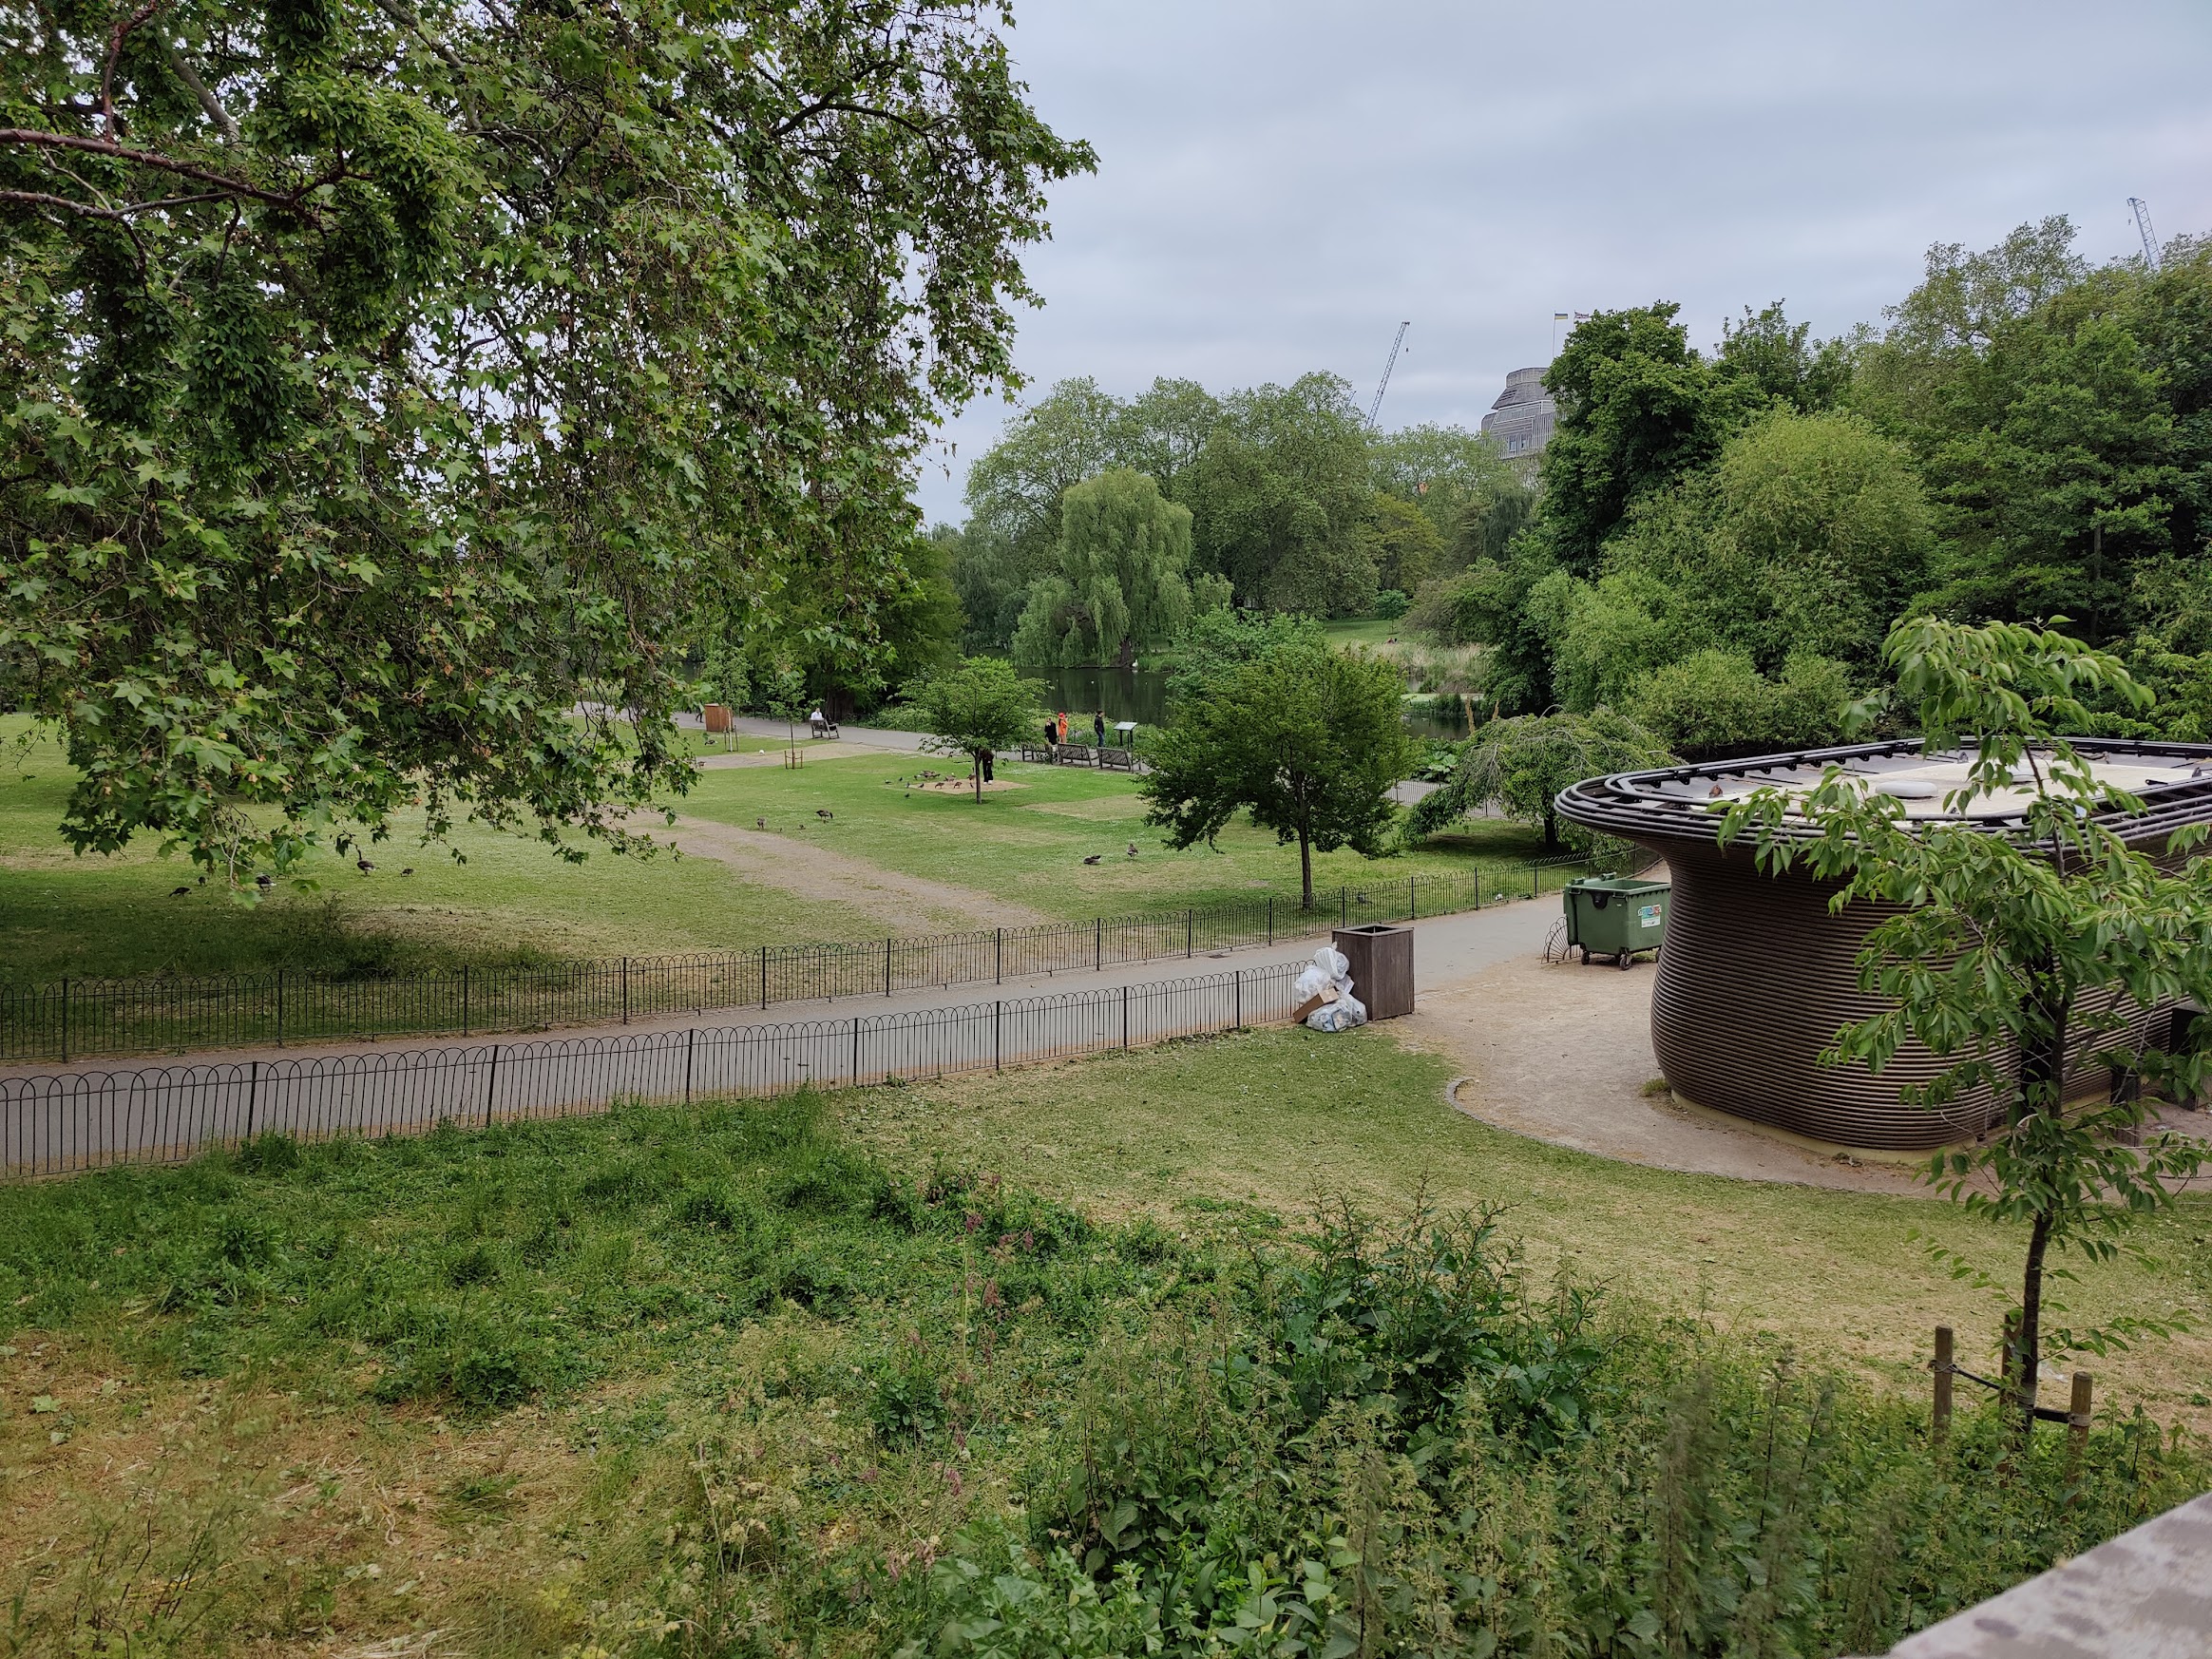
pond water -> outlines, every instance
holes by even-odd
[[[1086,725],[1092,713],[1102,710],[1109,724],[1131,719],[1145,727],[1156,727],[1166,720],[1170,673],[1166,670],[1111,666],[1021,667],[1021,677],[1041,683],[1043,703],[1055,711],[1066,709],[1074,725]],[[1410,705],[1404,716],[1407,729],[1417,737],[1453,738],[1466,735],[1464,720],[1448,714],[1431,714],[1425,700],[1418,709]]]

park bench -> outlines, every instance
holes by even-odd
[[[1024,762],[1041,764],[1051,764],[1054,758],[1052,749],[1044,745],[1024,741],[1020,747],[1020,759]]]
[[[1139,770],[1138,757],[1134,750],[1122,748],[1107,747],[1097,751],[1096,764],[1103,770],[1116,770],[1133,772]]]

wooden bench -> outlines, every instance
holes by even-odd
[[[1096,765],[1103,770],[1116,770],[1133,772],[1139,769],[1137,753],[1132,749],[1110,747],[1097,750]]]

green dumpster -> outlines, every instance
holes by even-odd
[[[1594,956],[1611,956],[1625,971],[1637,951],[1655,950],[1662,944],[1670,888],[1669,882],[1603,875],[1571,882],[1562,891],[1569,948],[1579,948],[1584,964]]]

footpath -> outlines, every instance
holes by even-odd
[[[1116,966],[1007,979],[1001,985],[974,982],[871,995],[686,1011],[629,1021],[563,1026],[541,1032],[484,1033],[466,1039],[434,1036],[401,1036],[363,1040],[222,1048],[168,1054],[98,1058],[69,1064],[29,1062],[0,1067],[0,1078],[85,1075],[328,1058],[477,1052],[489,1043],[642,1035],[706,1027],[746,1029],[991,1004],[994,1000],[1031,999],[1058,994],[1159,985],[1237,970],[1253,971],[1307,961],[1324,940],[1318,937]],[[1559,913],[1556,893],[1416,922],[1416,987],[1442,990],[1507,960],[1537,950]]]

